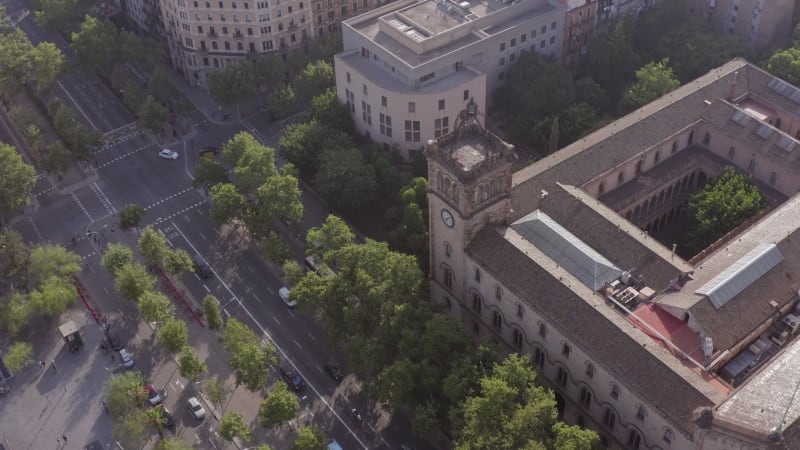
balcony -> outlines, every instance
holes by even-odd
[[[208,37],[214,38],[218,37],[218,34],[214,31],[209,31],[207,34]]]
[[[294,31],[298,28],[297,27],[295,23],[290,23],[288,26],[288,30],[290,31]]]
[[[238,40],[242,40],[244,39],[244,35],[240,32],[235,32],[233,35],[234,39]]]

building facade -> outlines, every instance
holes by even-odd
[[[453,0],[400,0],[342,22],[344,51],[335,57],[337,97],[349,106],[357,130],[409,160],[429,141],[451,132],[457,115],[472,98],[480,109],[476,119],[482,122],[492,93],[503,81],[508,70],[522,53],[532,51],[561,58],[564,33],[565,8],[553,0],[502,1],[498,0],[476,0],[457,2]]]
[[[187,81],[204,87],[208,76],[214,70],[244,60],[256,58],[267,53],[278,52],[285,55],[287,51],[308,45],[309,39],[323,36],[338,29],[341,20],[373,8],[381,2],[374,0],[245,0],[160,0],[160,7],[171,60],[174,68],[183,72]]]
[[[688,8],[690,13],[701,17],[713,25],[718,32],[735,35],[747,42],[756,50],[782,46],[788,38],[791,32],[791,23],[795,1],[791,0],[689,0]]]
[[[588,52],[589,41],[592,37],[594,32],[594,26],[597,21],[598,0],[560,0],[562,4],[566,7],[566,17],[565,24],[562,62],[568,68],[575,68],[579,62],[581,57]]]
[[[594,429],[611,449],[735,449],[800,448],[800,406],[794,400],[800,381],[800,340],[792,338],[800,332],[800,248],[795,244],[800,237],[800,157],[800,90],[742,60],[735,60],[515,173],[513,148],[483,129],[472,105],[459,114],[453,131],[428,143],[431,293],[477,337],[494,339],[507,352],[527,353],[556,395],[564,420]],[[675,237],[684,230],[688,197],[728,167],[752,175],[769,202],[765,211],[688,261],[676,254]]]

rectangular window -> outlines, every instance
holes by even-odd
[[[346,75],[346,79],[347,83],[350,83],[351,81],[351,76],[350,72],[347,72]]]
[[[512,38],[514,39],[511,39],[510,43],[510,47],[512,47],[516,46],[517,40],[516,42],[516,38]]]
[[[415,102],[408,102],[408,112],[411,113],[415,113]]]
[[[557,24],[555,21],[551,23],[551,31],[556,29],[557,25]]]
[[[556,38],[555,36],[551,36],[550,40],[550,44],[555,44]]]
[[[520,36],[520,42],[526,42],[527,38],[527,34],[524,34]]]
[[[434,131],[435,139],[445,135],[449,133],[449,117],[443,117],[445,118],[435,119],[434,124]]]
[[[380,128],[380,134],[384,135],[388,137],[392,137],[392,130],[391,117],[381,113],[379,114]]]
[[[371,126],[371,106],[365,103],[367,102],[363,101],[362,102],[362,118],[364,122]]]
[[[420,121],[415,121],[405,120],[405,140],[408,142],[420,142]]]
[[[501,314],[497,311],[493,311],[493,317],[492,321],[493,323],[493,327],[498,331],[500,331],[502,327],[502,318]]]
[[[568,380],[568,376],[567,372],[563,367],[559,367],[558,369],[557,378],[557,383],[561,386],[565,388]]]
[[[444,99],[440,99],[438,102],[438,108],[440,111],[445,109],[445,101]]]
[[[545,40],[541,40],[539,46],[540,48],[544,48],[546,44],[546,41]]]
[[[514,62],[516,58],[516,54],[515,53],[511,53],[509,56],[509,60],[510,62]]]
[[[546,325],[542,322],[540,322],[538,332],[539,336],[543,338],[546,337]]]
[[[539,368],[543,368],[545,360],[545,356],[544,351],[540,348],[537,347],[534,352],[534,365],[538,366]]]
[[[387,97],[383,96],[381,98],[381,103],[382,107],[387,107],[388,104]]]
[[[468,101],[469,99],[469,90],[464,90],[463,95],[463,99],[464,101]]]
[[[499,60],[499,66],[503,66],[505,63],[505,57],[501,57]]]
[[[500,51],[504,51],[506,47],[506,45],[504,42],[500,44]]]
[[[545,34],[547,31],[547,26],[545,25],[544,24],[541,28],[541,34]]]
[[[435,72],[432,72],[425,75],[420,78],[420,83],[423,83],[435,77]]]
[[[363,94],[366,96],[367,94],[368,96],[368,89],[366,84],[363,84],[362,87]]]

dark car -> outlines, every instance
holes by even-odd
[[[198,151],[199,156],[211,156],[216,155],[219,153],[219,149],[216,147],[210,146],[202,149]]]
[[[175,425],[175,421],[173,416],[169,412],[163,404],[158,404],[155,408],[160,415],[162,425],[167,427],[171,427]]]
[[[282,367],[279,370],[281,376],[285,381],[290,388],[297,392],[305,390],[305,384],[303,379],[297,372],[292,369],[286,369]]]
[[[213,277],[213,273],[209,265],[205,261],[199,254],[195,254],[192,259],[193,259],[193,264],[195,271],[201,278],[206,279]]]
[[[338,364],[332,361],[329,361],[324,364],[325,371],[337,382],[343,378],[343,374]]]
[[[113,350],[118,351],[123,349],[124,345],[121,339],[117,333],[109,330],[110,331],[106,331],[106,337],[110,346],[111,346]]]

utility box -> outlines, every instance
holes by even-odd
[[[83,346],[83,342],[78,329],[76,325],[73,321],[69,321],[59,326],[59,330],[64,340],[71,352],[77,351]]]

